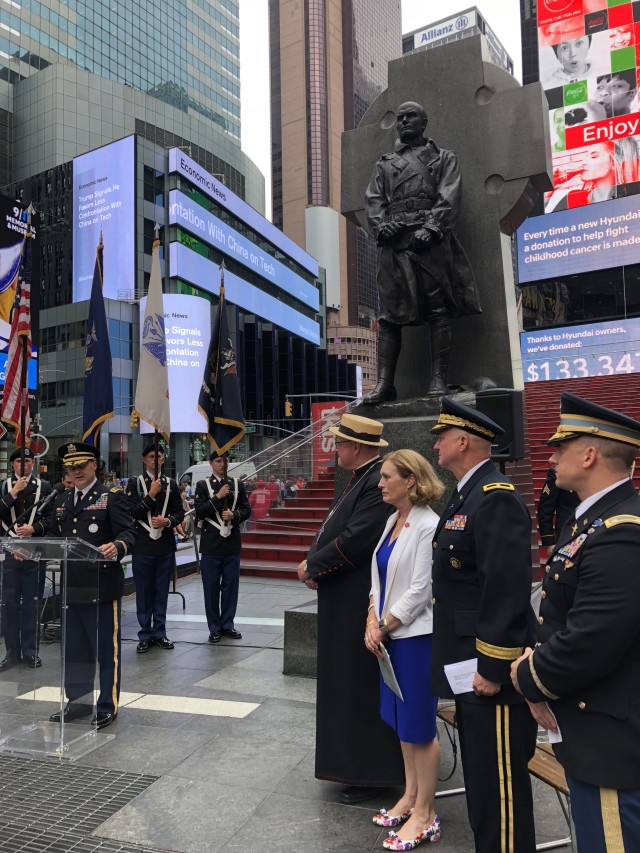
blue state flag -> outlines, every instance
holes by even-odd
[[[104,422],[114,416],[114,407],[112,377],[112,362],[103,292],[103,248],[102,237],[96,251],[96,257],[87,325],[83,417],[83,441],[97,447],[101,427]]]
[[[221,269],[220,301],[214,321],[201,389],[198,400],[198,409],[207,420],[208,428],[208,439],[218,454],[225,453],[242,439],[245,433],[245,426],[241,400],[241,392],[235,350],[229,332],[224,295],[223,269]]]

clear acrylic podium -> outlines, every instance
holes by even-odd
[[[74,761],[116,736],[97,731],[95,704],[99,689],[97,659],[98,625],[98,589],[99,567],[106,560],[99,549],[78,538],[3,537],[0,541],[0,610],[1,620],[0,657],[4,665],[0,675],[0,753]],[[73,711],[73,720],[64,721],[64,711],[67,704]],[[58,713],[56,722],[49,718]]]

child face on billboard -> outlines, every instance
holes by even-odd
[[[586,76],[589,69],[588,59],[587,61],[590,45],[590,41],[589,37],[584,35],[577,38],[562,42],[554,47],[555,52],[564,72],[568,75],[576,77]]]
[[[608,75],[598,78],[597,85],[597,99],[604,107],[608,117],[627,114],[631,109],[632,102],[636,93],[636,89],[634,85],[634,74],[630,71],[630,76],[622,73]]]

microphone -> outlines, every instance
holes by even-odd
[[[59,495],[65,491],[64,485],[60,482],[57,482],[54,486],[51,492],[48,494],[36,504],[36,515],[41,516],[44,508]],[[31,513],[34,507],[32,506],[27,509],[21,514],[16,519],[9,527],[6,532],[7,535]]]
[[[43,499],[38,503],[37,507],[37,514],[40,515],[42,514],[42,510],[59,495],[66,491],[66,489],[62,482],[57,482],[53,487],[51,492]]]

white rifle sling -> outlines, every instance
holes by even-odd
[[[206,518],[205,522],[215,527],[219,532],[221,537],[225,538],[231,535],[232,527],[232,522],[224,521],[219,513],[214,507],[216,519]],[[231,481],[233,484],[233,501],[230,509],[234,512],[238,498],[238,481],[234,477]],[[207,478],[205,481],[209,494],[212,501],[215,496],[211,482],[211,478]]]
[[[163,528],[153,528],[151,521],[152,518],[150,510],[147,514],[148,524],[138,518],[138,523],[147,531],[151,539],[156,540],[161,537]],[[170,481],[168,481],[164,502],[161,515],[165,518],[168,505],[170,493]],[[139,475],[138,480],[143,492],[143,496],[146,497],[148,493],[145,480],[143,475]]]

